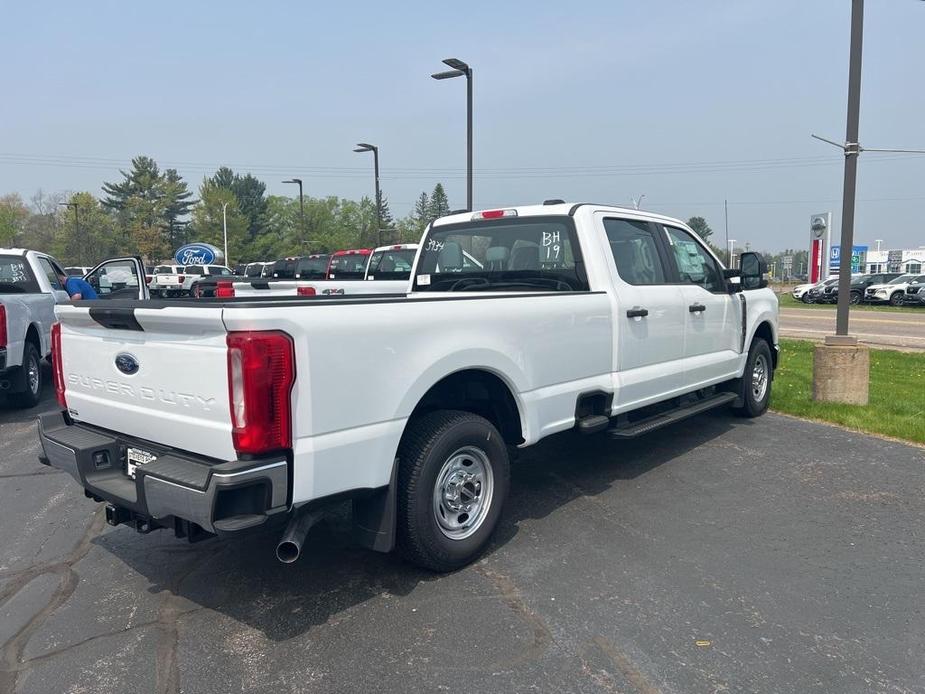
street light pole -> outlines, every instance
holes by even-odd
[[[303,250],[307,249],[307,240],[305,234],[304,207],[303,188],[302,179],[298,178],[287,179],[281,182],[285,183],[298,184],[299,190],[300,212],[300,222],[302,241]]]
[[[442,62],[453,69],[449,71],[432,74],[432,78],[439,80],[465,76],[467,81],[467,208],[470,212],[473,208],[473,69],[466,63],[456,58],[446,58]]]
[[[382,207],[379,172],[379,151],[377,146],[366,143],[358,143],[353,151],[359,153],[371,151],[374,157],[375,198],[377,227],[377,245],[382,247],[382,221],[381,217]]]
[[[58,203],[59,205],[74,209],[75,215],[75,240],[78,246],[78,253],[79,263],[82,267],[84,263],[84,244],[80,242],[79,215],[77,201],[74,202]]]
[[[229,202],[224,202],[222,206],[223,218],[223,226],[224,248],[224,262],[226,266],[230,266],[230,262],[228,252],[227,223],[227,217],[226,212]]]

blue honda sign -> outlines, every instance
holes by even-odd
[[[851,266],[852,272],[859,272],[863,270],[864,261],[869,249],[869,246],[853,246],[851,257]],[[833,245],[830,251],[830,257],[829,264],[830,272],[834,272],[838,270],[840,265],[840,246]]]
[[[222,256],[221,251],[213,245],[204,243],[194,243],[183,246],[177,250],[174,257],[178,265],[207,265],[215,263],[218,257]]]

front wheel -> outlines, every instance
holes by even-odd
[[[850,292],[849,303],[853,305],[857,305],[861,303],[861,294],[858,292]]]
[[[468,412],[445,410],[427,414],[410,422],[399,449],[399,499],[397,537],[399,549],[408,560],[421,567],[440,572],[452,571],[471,563],[483,552],[497,524],[509,486],[509,460],[506,445],[498,431],[487,419]]]
[[[803,303],[808,304],[809,304],[813,303],[812,298],[809,294],[808,292],[804,293],[801,299]]]
[[[891,306],[900,306],[903,302],[903,292],[894,292],[890,297],[889,302]]]
[[[773,377],[773,363],[770,346],[763,338],[755,338],[750,348],[743,376],[739,381],[739,395],[742,405],[737,407],[737,412],[742,416],[751,418],[761,416],[768,408]]]

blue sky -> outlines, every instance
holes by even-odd
[[[535,202],[552,197],[626,204],[644,192],[643,207],[679,217],[702,215],[723,236],[723,198],[729,199],[730,236],[766,250],[806,245],[809,215],[831,209],[839,226],[843,158],[837,150],[809,138],[812,131],[840,140],[844,137],[850,0],[583,2],[427,3],[184,2],[3,2],[0,36],[5,102],[0,113],[0,194],[17,190],[27,199],[38,189],[99,191],[102,181],[114,180],[133,154],[150,154],[164,166],[174,166],[195,185],[220,164],[255,172],[274,194],[293,194],[280,180],[301,175],[308,194],[356,197],[371,193],[371,160],[350,150],[358,140],[380,145],[383,188],[396,215],[405,215],[420,192],[443,180],[453,207],[465,206],[465,82],[430,80],[444,57],[459,56],[475,68],[475,204],[481,207]],[[870,147],[925,147],[925,3],[914,0],[867,0],[860,141]],[[861,242],[880,238],[893,248],[925,245],[925,156],[870,155],[861,157],[857,234]]]

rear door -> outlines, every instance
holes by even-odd
[[[680,288],[672,283],[664,248],[658,239],[659,228],[646,221],[622,218],[603,212],[597,214],[599,228],[603,229],[611,260],[608,264],[616,290],[613,294],[613,310],[615,391],[614,414],[671,397],[682,385],[681,377],[684,354],[684,326],[683,301]]]
[[[125,299],[144,300],[150,298],[143,263],[139,257],[126,257],[106,260],[95,267],[83,278],[95,289],[100,300]]]
[[[693,389],[731,378],[736,375],[740,355],[741,309],[738,299],[729,292],[720,264],[699,239],[689,231],[677,227],[662,225],[682,295],[685,331],[684,342],[684,375],[685,387]]]

